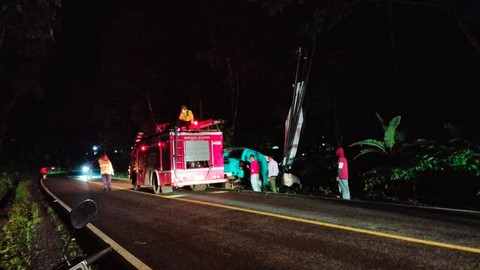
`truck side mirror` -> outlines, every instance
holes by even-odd
[[[72,226],[76,229],[80,229],[90,222],[90,221],[98,212],[98,207],[96,202],[90,199],[86,199],[73,208],[73,209],[70,214],[70,219]]]

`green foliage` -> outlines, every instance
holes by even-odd
[[[14,180],[11,175],[5,172],[2,172],[0,175],[0,198],[2,198],[5,196],[9,189],[13,188]]]
[[[383,200],[406,200],[418,203],[426,203],[447,207],[475,208],[478,203],[478,199],[476,195],[480,188],[480,147],[467,144],[450,144],[446,146],[442,145],[423,147],[413,156],[407,158],[399,165],[375,167],[360,175],[364,188],[364,194],[368,199]]]
[[[360,175],[360,178],[363,179],[363,188],[364,196],[370,199],[384,199],[388,197],[387,195],[389,188],[385,176],[389,174],[389,171],[385,168],[374,168]]]
[[[377,153],[385,155],[389,155],[393,154],[395,146],[397,142],[397,129],[400,124],[401,116],[396,116],[390,121],[388,125],[385,125],[383,120],[381,116],[376,112],[375,113],[378,119],[381,124],[384,131],[384,136],[383,141],[379,141],[374,139],[367,139],[353,143],[348,147],[358,146],[363,147],[365,146],[370,148],[362,150],[358,155],[354,157],[354,160],[360,156],[369,153]]]
[[[452,152],[437,152],[423,155],[416,158],[404,167],[399,167],[392,169],[391,179],[401,181],[411,181],[414,179],[421,177],[422,174],[432,171],[440,171],[450,172],[455,171],[476,176],[480,176],[480,152],[477,152],[472,149],[459,149]]]
[[[127,179],[129,178],[128,172],[116,172],[114,177],[122,178]]]
[[[372,139],[367,139],[350,144],[349,147],[359,146],[362,147],[367,147],[360,150],[359,154],[354,157],[353,160],[357,159],[357,158],[366,154],[373,153],[380,154],[388,157],[392,157],[408,148],[415,146],[422,146],[432,144],[433,142],[428,140],[422,139],[418,139],[411,143],[405,143],[406,137],[405,132],[399,131],[398,128],[400,124],[401,120],[401,116],[396,116],[390,121],[388,125],[384,125],[384,121],[380,115],[376,111],[375,113],[378,119],[381,124],[384,131],[384,136],[383,141]]]
[[[35,232],[38,225],[40,223],[38,206],[31,202],[28,190],[28,186],[32,181],[21,181],[17,189],[16,197],[9,216],[8,222],[3,228],[3,233],[4,237],[1,242],[0,255],[4,258],[0,262],[0,268],[7,269],[28,269],[32,262],[32,257],[35,246]]]
[[[41,220],[39,207],[32,199],[28,187],[33,184],[30,180],[20,182],[16,190],[16,195],[11,209],[9,212],[8,221],[2,229],[3,237],[0,241],[0,269],[30,269],[35,259],[33,255],[38,253],[38,243],[37,234]],[[55,223],[55,229],[61,236],[64,243],[68,240],[69,234],[63,224],[58,218],[55,213],[51,208],[47,208],[47,214],[51,220]],[[67,254],[72,257],[83,253],[75,241],[72,241]],[[4,175],[4,177],[14,178],[11,174]]]
[[[429,203],[444,206],[467,207],[473,207],[480,184],[480,147],[470,142],[452,141],[445,145],[435,145],[434,142],[422,139],[418,139],[411,143],[405,143],[405,134],[397,130],[401,120],[400,116],[394,117],[387,126],[377,112],[377,117],[385,132],[383,141],[367,139],[349,145],[365,147],[354,159],[369,153],[376,153],[388,157],[389,162],[380,163],[360,175],[363,186],[364,195],[367,199],[397,201],[409,201],[417,203]],[[406,151],[407,147],[416,151]]]
[[[363,146],[369,146],[372,148],[363,149],[361,150],[359,155],[358,155],[353,159],[355,159],[360,156],[369,153],[377,153],[381,154],[388,155],[384,142],[372,139],[367,139],[360,142],[357,142],[350,145],[350,146],[354,146],[358,145]]]
[[[384,127],[385,134],[384,137],[385,146],[389,149],[390,152],[392,152],[394,147],[396,143],[396,139],[397,129],[399,125],[401,120],[401,116],[395,116],[390,122],[388,126]]]
[[[476,176],[480,176],[480,152],[475,152],[470,149],[463,149],[453,153],[449,160],[451,165],[452,169],[457,170],[462,170],[467,171],[476,175]]]

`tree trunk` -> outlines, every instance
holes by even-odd
[[[3,109],[3,112],[0,119],[0,152],[2,151],[5,143],[8,127],[9,117],[19,97],[19,95],[16,91],[9,101],[7,101]]]
[[[233,118],[231,128],[232,126],[232,134],[235,134],[235,129],[237,120],[238,112],[238,103],[240,91],[239,73],[238,68],[234,68],[232,63],[230,57],[227,57],[228,82],[231,93],[231,101],[230,106],[232,113]]]

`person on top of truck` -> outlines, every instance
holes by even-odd
[[[188,109],[186,105],[182,105],[180,114],[179,115],[178,120],[178,124],[179,128],[185,127],[187,130],[190,125],[194,124],[194,116],[192,111]]]

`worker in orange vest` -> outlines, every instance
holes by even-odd
[[[185,127],[185,129],[189,129],[189,126],[193,124],[194,124],[194,116],[192,111],[188,109],[186,105],[182,105],[180,114],[179,115],[178,120],[178,124],[179,128],[181,128]]]

